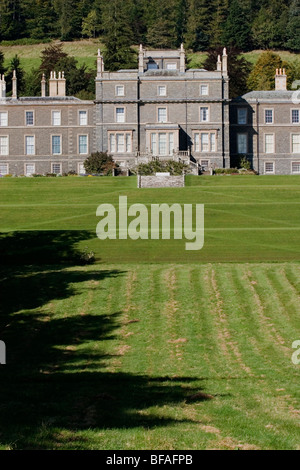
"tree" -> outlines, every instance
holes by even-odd
[[[25,74],[24,70],[21,66],[20,60],[18,56],[19,55],[15,55],[10,62],[8,69],[7,80],[7,94],[10,95],[12,91],[12,82],[13,74],[14,70],[16,72],[17,82],[18,96],[23,96],[25,91]]]
[[[98,19],[96,10],[92,10],[88,15],[82,22],[82,34],[87,37],[90,38],[94,37],[95,39],[96,34],[96,30],[98,22]]]
[[[187,28],[184,39],[186,47],[192,49],[194,52],[206,50],[209,44],[210,38],[210,29],[207,20],[208,15],[209,17],[209,8],[210,2],[206,0],[188,0],[188,11]]]
[[[230,97],[233,98],[242,95],[248,91],[247,82],[248,77],[251,70],[251,64],[244,58],[240,54],[239,50],[233,47],[229,47],[227,51],[228,57],[228,72],[230,80]],[[216,70],[218,55],[222,55],[223,49],[222,47],[218,47],[220,48],[209,50],[208,53],[208,57],[204,63],[203,67],[208,70]]]
[[[6,70],[6,68],[4,66],[4,55],[2,51],[0,51],[0,75],[1,75],[5,74]]]
[[[299,52],[300,50],[300,0],[292,0],[289,11],[289,17],[287,27],[287,40],[286,44],[289,49]]]
[[[261,54],[255,66],[248,79],[248,88],[251,90],[273,90],[275,87],[275,75],[276,69],[281,68],[287,65],[283,63],[279,55],[274,53],[270,51],[267,51]]]
[[[211,20],[209,24],[210,30],[210,45],[213,49],[223,44],[223,36],[224,28],[228,12],[229,6],[229,0],[211,0]]]
[[[255,18],[252,25],[252,35],[254,44],[260,48],[267,49],[279,48],[284,46],[286,39],[286,26],[288,19],[288,8],[282,0],[274,0],[266,6],[262,7],[258,14]]]
[[[94,152],[85,160],[84,165],[86,172],[90,174],[103,174],[107,175],[111,173],[113,169],[117,167],[111,155],[108,154],[108,152]]]
[[[104,53],[104,60],[106,68],[111,71],[116,71],[122,68],[136,68],[137,64],[137,54],[130,48],[133,40],[133,34],[128,20],[129,16],[128,2],[125,0],[111,0],[103,6],[103,13],[102,13],[104,33],[105,34],[103,39],[106,49]]]
[[[235,46],[241,50],[246,51],[251,50],[251,28],[249,18],[249,11],[244,5],[244,1],[238,0],[232,0],[229,10],[229,14],[225,23],[224,28],[223,40],[225,45]]]

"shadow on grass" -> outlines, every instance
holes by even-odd
[[[117,278],[127,273],[117,269],[107,270],[94,266],[86,268],[73,266],[43,265],[39,256],[40,265],[31,267],[26,264],[38,244],[41,253],[47,253],[45,260],[49,263],[51,251],[56,260],[63,258],[76,260],[77,252],[74,246],[86,233],[45,232],[40,235],[36,232],[26,232],[26,234],[15,234],[1,237],[0,245],[7,248],[5,255],[7,261],[19,251],[19,265],[5,265],[0,270],[0,339],[5,341],[7,349],[7,364],[0,367],[0,444],[18,449],[42,449],[57,448],[57,429],[73,432],[79,429],[94,429],[125,428],[165,426],[177,420],[167,417],[162,418],[146,411],[149,407],[171,405],[183,402],[187,395],[202,389],[193,384],[200,379],[191,377],[152,377],[119,372],[116,365],[121,359],[121,352],[107,353],[117,350],[118,343],[109,347],[111,341],[117,340],[116,331],[121,325],[122,312],[100,313],[102,305],[90,307],[88,314],[82,314],[75,300],[78,293],[85,289],[102,289],[102,282],[107,278]],[[64,303],[55,303],[56,299],[69,299],[66,312],[62,310]],[[21,257],[23,247],[28,251]],[[44,246],[48,239],[51,247]],[[205,394],[198,401],[205,401]],[[72,313],[73,300],[76,307]],[[191,386],[186,388],[187,381]]]

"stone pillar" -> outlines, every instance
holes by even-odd
[[[102,57],[100,49],[98,49],[97,64],[97,78],[102,78],[104,70],[104,64],[103,55]]]
[[[217,71],[223,72],[222,71],[222,64],[221,57],[222,56],[218,55],[217,67]]]
[[[46,81],[45,74],[42,75],[41,86],[41,95],[42,97],[46,97]]]
[[[143,73],[144,71],[144,52],[142,44],[140,44],[139,53],[139,73]]]
[[[6,87],[5,76],[3,75],[1,76],[0,74],[0,96],[1,98],[5,98],[6,96]]]
[[[180,53],[180,73],[185,73],[185,52],[183,44],[181,44]]]
[[[223,49],[222,64],[222,70],[224,75],[227,75],[228,73],[228,59],[227,52],[226,48]]]
[[[13,99],[17,99],[17,83],[16,70],[13,71],[12,86],[12,97]]]

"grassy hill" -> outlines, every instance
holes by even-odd
[[[17,54],[21,59],[21,63],[25,71],[29,71],[33,68],[38,67],[40,63],[40,53],[48,44],[22,45],[15,45],[5,46],[0,44],[0,50],[2,50],[5,55],[5,64],[8,65],[9,61]],[[66,52],[77,59],[80,65],[84,63],[90,68],[96,68],[95,63],[98,48],[103,46],[99,39],[91,39],[89,40],[85,40],[69,42],[64,42],[63,47]],[[193,68],[202,67],[202,66],[206,58],[206,53],[188,53],[189,68]],[[251,63],[255,64],[259,56],[263,51],[258,50],[243,54]],[[299,58],[299,54],[295,54],[285,51],[276,51],[284,60],[290,61],[296,58]]]
[[[299,449],[300,368],[292,363],[292,343],[299,339],[300,247],[299,177],[229,177],[189,177],[186,188],[176,189],[137,190],[135,178],[0,178],[0,185],[0,290],[0,338],[7,344],[7,366],[0,366],[0,449],[157,449],[161,450],[196,449]],[[197,253],[186,253],[183,241],[101,241],[95,237],[97,205],[104,203],[118,204],[119,195],[127,195],[129,204],[176,203],[205,203],[205,248]],[[80,255],[86,247],[95,251],[97,262],[90,266],[81,265]]]

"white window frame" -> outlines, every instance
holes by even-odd
[[[83,155],[87,155],[89,152],[89,142],[88,135],[86,134],[81,134],[79,135],[78,136],[78,154]],[[80,146],[80,138],[82,137],[86,137],[86,152],[82,152]]]
[[[33,110],[25,110],[25,123],[26,127],[31,127],[35,125],[35,111]],[[32,122],[32,124],[28,124],[27,121],[27,115],[28,113],[32,113],[33,124]]]
[[[117,106],[119,107],[115,107],[115,122],[121,124],[126,122],[126,108],[122,106]],[[123,109],[125,111],[122,113],[118,113],[118,109],[119,110]],[[124,116],[123,117],[120,121],[120,116]]]
[[[51,165],[51,173],[55,174],[53,173],[57,174],[55,175],[59,174],[62,174],[62,163],[60,162],[52,162]],[[57,172],[54,172],[54,165],[59,165],[60,167],[60,172],[56,173]]]
[[[24,174],[27,176],[32,176],[30,175],[35,174],[36,170],[35,172],[35,163],[27,162],[29,163],[25,163],[24,166]],[[27,170],[27,166],[30,165],[34,168],[33,169],[32,173],[28,173]]]
[[[115,88],[115,96],[120,97],[124,97],[125,95],[125,86],[123,85],[116,85]],[[121,91],[119,94],[118,90],[122,90]]]
[[[208,106],[201,106],[200,109],[200,122],[203,123],[209,123],[210,121],[210,107]],[[202,112],[205,108],[207,111],[207,118],[205,121],[203,118],[203,114]]]
[[[264,111],[264,122],[266,125],[270,125],[274,124],[274,109],[272,108],[265,108]],[[272,112],[272,122],[267,122],[267,115],[265,114],[269,111]]]
[[[242,107],[237,109],[237,123],[240,125],[246,125],[248,120],[248,109],[244,107],[242,109]],[[241,111],[245,112],[244,119],[241,119]]]
[[[8,156],[9,154],[9,136],[7,135],[1,135],[0,138],[0,142],[2,138],[3,139],[6,139],[7,143],[5,146],[7,149],[7,151],[3,153],[2,152],[2,147],[0,143],[0,156]]]
[[[52,110],[51,115],[51,122],[52,126],[61,126],[61,111],[59,110]]]
[[[275,174],[275,162],[273,161],[268,161],[264,163],[264,173],[267,174]],[[266,169],[267,165],[269,165],[272,164],[273,166],[273,171],[267,171]]]
[[[114,132],[109,132],[108,135],[108,139],[109,153],[116,154],[127,154],[132,153],[132,142],[133,138],[132,133],[127,131],[121,132],[116,131]],[[123,136],[124,141],[123,146],[124,144],[124,150],[119,150],[118,143],[119,136]]]
[[[163,123],[167,123],[168,121],[168,109],[167,107],[163,107],[159,106],[161,107],[157,107],[157,122],[163,124]],[[160,114],[160,110],[165,110],[165,119],[163,120],[161,119]]]
[[[1,111],[0,114],[0,127],[7,127],[8,125],[8,112],[6,111]],[[5,124],[2,124],[3,120],[2,121],[2,116],[5,116],[4,123]]]
[[[157,95],[161,97],[166,97],[167,95],[167,86],[165,85],[158,85],[157,88]]]
[[[88,111],[86,110],[79,110],[78,113],[78,122],[79,126],[87,126],[88,124]],[[85,119],[83,123],[81,120],[81,116],[84,115],[85,117]]]
[[[26,156],[30,156],[35,155],[36,151],[35,139],[35,135],[25,135],[24,138],[25,140],[24,145],[25,149],[25,152],[24,152]],[[28,148],[27,139],[29,138],[33,138],[33,149],[32,153],[30,153],[28,152]]]
[[[291,134],[291,153],[294,154],[300,154],[300,150],[299,148],[299,152],[294,150],[294,145],[299,145],[299,147],[300,147],[300,142],[294,144],[293,139],[294,136],[299,138],[299,142],[300,140],[300,134],[293,134],[295,133]]]
[[[299,108],[297,109],[295,108],[291,110],[291,121],[292,125],[296,125],[300,124],[300,110]],[[298,112],[298,121],[294,122],[293,121],[293,112]]]
[[[193,134],[194,152],[197,153],[216,153],[217,151],[217,133],[216,131],[212,131],[206,130],[208,131],[201,130],[203,131],[194,131]],[[203,150],[202,147],[202,135],[208,135],[208,150]],[[214,143],[213,141],[213,137],[211,136],[214,136]]]
[[[3,174],[1,171],[1,168],[0,171],[0,175],[4,176],[8,174],[9,174],[9,164],[4,162],[0,162],[0,167],[2,166],[4,167],[5,165],[6,169]]]
[[[202,168],[206,168],[205,170],[206,172],[209,168],[209,160],[202,160],[201,159],[200,164]],[[204,165],[204,163],[207,163],[207,165]]]
[[[292,161],[291,164],[291,173],[294,174],[300,174],[300,161]],[[299,171],[294,172],[293,169],[293,165],[298,165],[299,167]]]
[[[266,134],[265,132],[264,137],[264,153],[267,154],[274,154],[275,152],[275,135],[274,133],[270,134]],[[267,143],[267,136],[272,136],[273,140],[272,145],[272,150],[267,150],[267,145],[271,145],[271,143]]]
[[[207,83],[203,84],[200,84],[199,89],[199,95],[202,96],[209,96],[209,84],[205,84]],[[202,88],[203,88],[206,87],[207,91],[207,93],[203,93]]]
[[[61,155],[62,153],[62,135],[58,134],[52,134],[51,137],[51,154],[54,155]],[[54,153],[53,148],[53,137],[59,137],[60,139],[60,152],[58,153]]]

